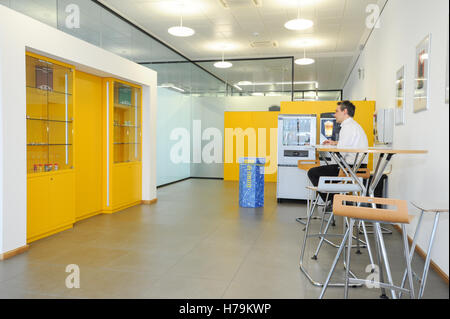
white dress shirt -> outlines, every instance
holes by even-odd
[[[336,148],[351,148],[364,149],[368,148],[368,140],[364,130],[362,128],[353,118],[349,118],[341,123],[341,130],[339,134],[339,140]],[[356,153],[342,153],[346,161],[349,165],[353,165],[356,157]],[[363,162],[365,164],[369,163],[367,156]],[[360,153],[358,161],[362,156]]]

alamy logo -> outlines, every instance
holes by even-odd
[[[224,163],[229,164],[238,162],[241,157],[261,157],[266,158],[265,174],[274,174],[277,170],[277,136],[278,128],[272,128],[268,129],[262,128],[246,128],[245,130],[241,128],[225,128],[225,137],[223,137],[222,131],[217,128],[211,127],[207,128],[202,131],[201,120],[194,120],[192,124],[192,139],[190,130],[183,128],[176,128],[171,131],[170,140],[175,141],[170,150],[170,158],[172,163],[177,164],[183,163],[187,164],[191,163],[191,157],[193,163],[220,164]],[[191,152],[191,144],[192,146],[192,155]]]
[[[369,4],[366,8],[366,13],[370,13],[369,14],[366,19],[366,27],[370,29],[375,28],[379,29],[381,25],[380,20],[380,8],[378,5],[374,4]]]
[[[366,287],[370,289],[375,288],[377,289],[380,288],[379,282],[380,280],[380,273],[379,266],[377,265],[371,265],[371,264],[366,266],[365,272],[370,274],[366,279],[367,281],[365,285],[366,285]]]
[[[65,20],[65,26],[69,29],[76,29],[80,28],[80,9],[78,5],[74,4],[70,4],[66,6],[65,11],[68,14]]]
[[[80,269],[78,265],[74,264],[70,264],[65,268],[66,273],[70,273],[66,278],[65,283],[67,288],[70,289],[76,288],[80,288]]]

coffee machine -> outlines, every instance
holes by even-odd
[[[337,141],[339,140],[339,134],[341,129],[341,125],[337,122],[334,116],[335,113],[322,113],[320,116],[320,144],[323,144],[326,140]],[[332,159],[328,153],[319,152],[319,157],[323,164],[329,164],[333,163]]]

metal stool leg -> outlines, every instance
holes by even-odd
[[[427,253],[426,262],[425,261],[424,272],[422,278],[419,292],[418,297],[420,300],[423,296],[423,295],[426,284],[431,257],[431,253],[438,225],[440,214],[438,211],[435,216],[434,224],[431,236]]]
[[[372,274],[375,270],[375,266],[373,257],[371,247],[369,241],[367,232],[366,228],[365,223],[364,221],[361,221],[361,223],[363,230],[364,235],[367,248],[369,256],[369,259],[371,263],[372,267]],[[359,230],[358,228],[358,232],[359,234]]]
[[[345,282],[344,293],[345,299],[348,299],[349,278],[351,253],[352,243],[353,236],[349,235],[348,237],[347,254],[346,258],[347,258],[345,271]],[[353,231],[354,221],[354,220],[350,218],[349,229],[350,235]]]
[[[409,281],[410,295],[411,299],[415,299],[415,294],[414,289],[412,272],[411,265],[411,261],[409,257],[409,251],[406,227],[403,223],[402,225],[403,238],[404,250],[404,254],[406,262],[407,268],[408,279]]]
[[[415,233],[414,234],[412,244],[410,250],[409,259],[410,257],[410,262],[412,262],[414,255],[417,242],[418,235],[420,232],[420,230],[424,213],[424,211],[422,210],[419,216],[419,218]],[[407,275],[407,269],[405,269],[402,280],[401,287],[402,289],[404,286],[406,281]],[[399,298],[401,298],[402,294],[401,292],[399,295]]]
[[[325,237],[321,237],[320,241],[316,250],[313,257],[312,258],[313,260],[317,260],[318,254],[325,239]],[[330,226],[332,219],[332,217],[335,215],[333,214],[330,216],[324,231],[323,234],[326,235]]]
[[[378,238],[379,238],[379,242],[381,250],[382,257],[384,264],[388,281],[388,282],[390,286],[394,286],[389,262],[383,238],[381,227],[379,223],[375,223],[374,225],[374,229]],[[397,297],[396,293],[394,289],[391,289],[391,294],[393,299],[397,299]]]
[[[330,284],[329,283],[334,272],[338,261],[346,244],[346,241],[348,237],[350,232],[350,228],[347,228],[346,232],[345,232],[343,240],[339,248],[335,258],[331,267],[330,271],[324,284],[322,290],[320,294],[319,299],[323,299],[323,297],[327,289]]]
[[[382,262],[381,251],[379,239],[377,235],[375,235],[375,241],[377,256],[378,267],[379,267],[380,282],[384,282],[384,272]],[[380,298],[385,299],[389,299],[386,293],[386,289],[383,287],[381,287],[381,291],[382,293],[380,297]]]

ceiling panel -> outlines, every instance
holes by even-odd
[[[321,82],[320,87],[324,89],[340,89],[352,60],[352,55],[357,53],[363,35],[367,30],[365,24],[367,4],[379,2],[376,0],[304,0],[300,12],[301,18],[311,18],[315,24],[313,28],[303,31],[292,31],[284,28],[284,23],[289,19],[297,18],[298,12],[297,0],[263,0],[261,8],[254,6],[251,1],[240,0],[238,8],[224,9],[217,0],[185,0],[181,10],[180,0],[101,0],[104,4],[141,26],[147,31],[179,51],[192,60],[213,59],[220,59],[222,52],[216,45],[224,42],[235,46],[232,50],[225,50],[225,58],[237,58],[286,56],[303,57],[303,49],[292,43],[301,38],[312,38],[318,40],[314,46],[307,48],[307,55],[317,57],[315,66],[295,66],[296,80],[315,80]],[[197,34],[189,38],[176,38],[167,33],[167,28],[179,24],[180,12],[183,12],[184,25],[194,28]],[[253,48],[249,45],[254,41],[278,41],[279,48]],[[348,52],[347,57],[333,57],[333,53]],[[127,30],[119,26],[116,31],[126,34]],[[212,68],[211,73],[220,74],[220,70]],[[319,58],[322,54],[328,54],[327,58]]]

